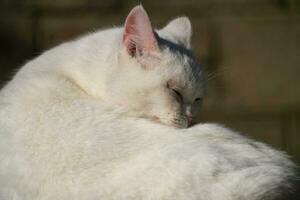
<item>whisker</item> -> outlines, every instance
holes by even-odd
[[[224,74],[224,73],[228,71],[228,67],[224,66],[219,66],[217,70],[209,72],[208,70],[207,75],[207,80],[209,81],[213,80],[217,77]]]

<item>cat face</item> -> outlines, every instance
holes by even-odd
[[[178,18],[172,21],[164,28],[155,32],[152,28],[150,22],[146,13],[141,6],[137,6],[132,10],[127,18],[125,23],[122,41],[122,46],[119,58],[120,65],[115,76],[119,78],[111,81],[110,88],[111,94],[117,103],[132,109],[140,111],[147,117],[165,124],[181,128],[185,128],[191,125],[194,117],[199,113],[205,92],[206,82],[205,75],[203,70],[196,61],[190,49],[191,25],[189,20],[185,17]]]

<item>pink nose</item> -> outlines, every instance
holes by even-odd
[[[192,123],[192,116],[191,115],[187,115],[187,119],[188,125],[189,127]]]

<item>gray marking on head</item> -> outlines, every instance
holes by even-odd
[[[168,49],[173,53],[183,58],[185,57],[187,58],[188,66],[184,66],[187,67],[188,67],[192,70],[193,74],[191,75],[195,76],[191,78],[200,77],[202,85],[203,92],[206,93],[207,87],[207,79],[203,68],[197,61],[191,49],[189,49],[183,46],[184,45],[177,44],[169,40],[163,38],[158,35],[158,33],[154,32],[156,39],[160,48],[163,49],[167,48]]]
[[[195,60],[195,58],[191,49],[188,49],[186,48],[182,45],[177,44],[169,40],[165,39],[161,37],[155,32],[154,33],[155,36],[159,46],[161,48],[167,48],[174,53],[184,56],[186,56],[194,60]]]

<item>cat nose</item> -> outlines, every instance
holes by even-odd
[[[186,116],[188,124],[189,127],[192,123],[192,119],[193,119],[191,110],[191,106],[187,106],[186,109]]]
[[[191,115],[187,115],[187,119],[188,125],[189,127],[192,123],[192,121],[193,119]]]

